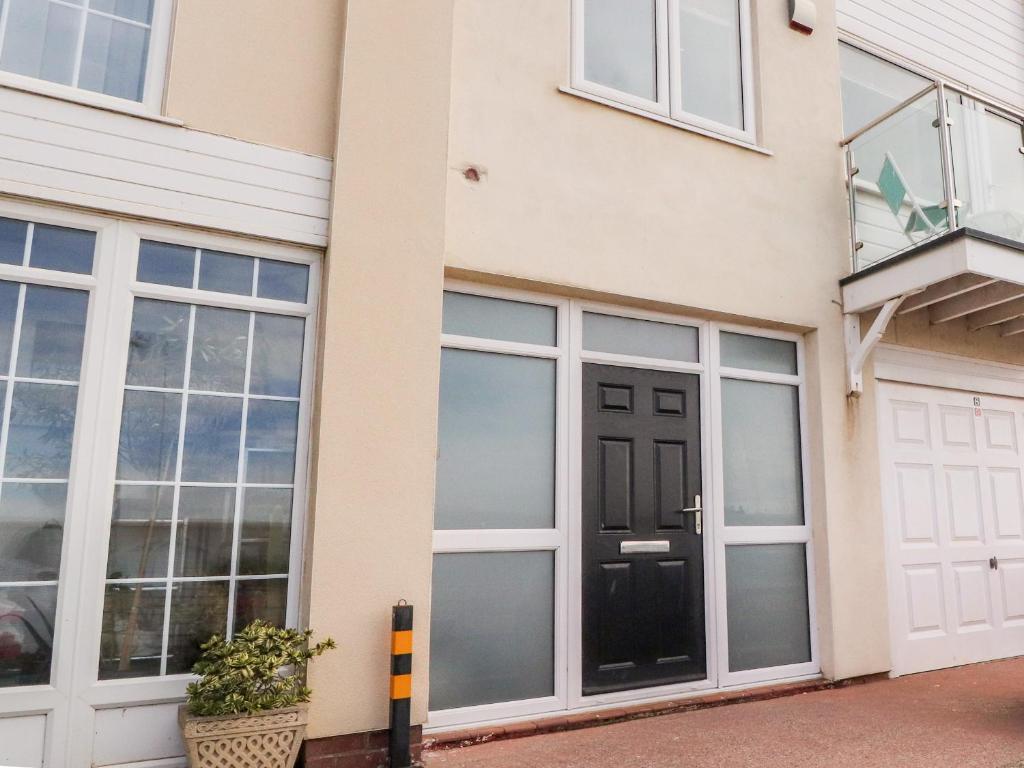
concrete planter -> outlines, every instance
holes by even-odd
[[[190,768],[293,768],[305,733],[308,720],[307,705],[302,705],[252,714],[202,717],[189,714],[184,704],[179,711],[179,721],[186,746]]]

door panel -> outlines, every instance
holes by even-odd
[[[1024,401],[923,387],[883,383],[881,387],[880,434],[888,544],[894,672],[902,674],[1024,654],[1024,606],[1017,597],[1024,591],[1024,488],[1021,481],[1024,458],[1019,449],[1024,422]]]
[[[703,554],[702,536],[696,532],[696,513],[689,511],[701,490],[699,376],[592,364],[583,366],[583,691],[585,695],[706,679]],[[629,552],[630,545],[647,550]]]

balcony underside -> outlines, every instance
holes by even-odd
[[[927,312],[932,325],[963,319],[972,331],[996,325],[1003,338],[1024,334],[1024,244],[967,228],[962,228],[932,239],[894,257],[857,272],[840,281],[844,314],[847,324],[846,341],[850,394],[858,394],[862,388],[861,371],[865,359],[884,332],[887,324],[895,314]],[[859,321],[860,314],[874,310],[879,312],[870,330],[862,336]]]

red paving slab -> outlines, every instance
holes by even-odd
[[[651,718],[579,730],[509,740],[425,754],[426,768],[640,768],[770,768],[774,766],[809,768],[998,768],[1024,761],[1024,657],[789,697]]]

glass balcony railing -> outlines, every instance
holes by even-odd
[[[989,102],[937,81],[843,140],[846,149],[854,271],[861,270],[956,228],[967,227],[1024,243],[1024,120]]]

